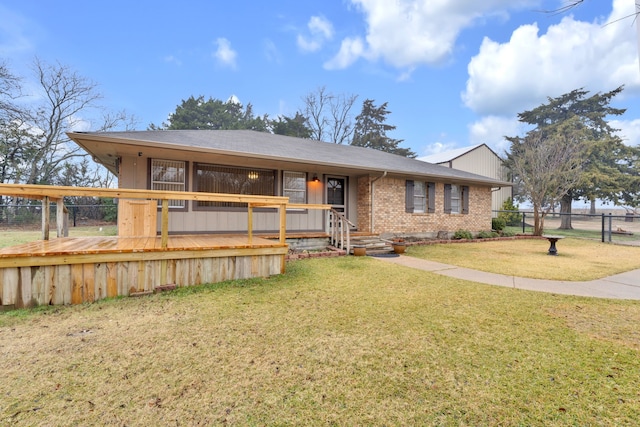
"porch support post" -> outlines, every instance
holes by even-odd
[[[280,223],[279,236],[279,240],[281,244],[285,244],[286,242],[286,204],[281,204],[280,207]]]
[[[280,223],[279,236],[279,240],[282,245],[286,244],[286,209],[287,205],[284,203],[279,206],[280,214]],[[283,253],[281,256],[281,274],[285,274],[286,262],[286,257]]]
[[[253,233],[253,205],[250,203],[248,203],[248,240],[250,245],[252,245]]]
[[[169,210],[168,199],[162,199],[161,222],[161,248],[166,249],[168,245],[168,220]]]
[[[168,214],[169,212],[168,199],[162,199],[161,218],[161,245],[162,249],[166,249],[168,246]],[[165,286],[167,283],[167,259],[162,259],[160,264],[160,285]]]
[[[49,196],[44,196],[42,200],[42,240],[49,240],[49,228],[50,206],[50,200]]]
[[[66,210],[64,206],[64,202],[63,198],[56,199],[56,214],[57,236],[58,238],[63,237],[68,237],[68,222]]]

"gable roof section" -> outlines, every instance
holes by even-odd
[[[440,179],[495,186],[507,186],[511,184],[474,174],[376,150],[348,145],[342,145],[247,130],[163,130],[156,131],[99,132],[79,133],[68,133],[69,137],[94,156],[95,160],[113,170],[113,157],[118,155],[119,146],[128,146],[171,149],[186,151],[201,152],[248,158],[273,160],[318,166],[337,167],[351,171],[360,171],[364,173],[386,173],[408,176]]]
[[[492,153],[497,157],[499,157],[490,147],[483,143],[474,145],[446,151],[440,153],[436,153],[431,155],[418,158],[418,160],[431,163],[438,164],[447,163],[455,160],[467,154],[484,146]]]

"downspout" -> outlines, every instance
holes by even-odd
[[[387,176],[387,171],[384,171],[383,175],[373,179],[370,183],[371,202],[370,213],[370,230],[372,234],[374,231],[374,194],[375,194],[374,190],[374,186],[375,182]]]

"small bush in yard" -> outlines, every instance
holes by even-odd
[[[492,229],[498,231],[502,231],[506,226],[506,220],[498,217],[499,218],[492,218]]]
[[[482,239],[498,237],[499,235],[498,233],[489,231],[482,231],[478,233],[477,237],[478,239]]]
[[[519,205],[514,203],[512,198],[508,198],[503,204],[501,210],[503,211],[498,214],[498,218],[504,219],[506,224],[511,226],[516,225],[520,222],[522,217],[519,211]]]
[[[515,236],[515,232],[508,230],[502,230],[501,232],[501,236],[504,237],[511,237]]]
[[[461,230],[463,229],[456,231],[454,234],[454,239],[458,240],[465,239],[473,239],[473,236],[471,232],[467,230]]]

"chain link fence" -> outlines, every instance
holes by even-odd
[[[561,213],[548,213],[544,219],[544,233],[549,234],[588,239],[606,242],[640,246],[640,216],[633,213],[617,212],[603,212],[598,214],[578,213],[565,214]],[[499,215],[508,218],[507,223],[509,231],[528,234],[533,233],[533,211],[494,211]],[[569,216],[571,228],[561,228],[563,217],[566,221]]]

